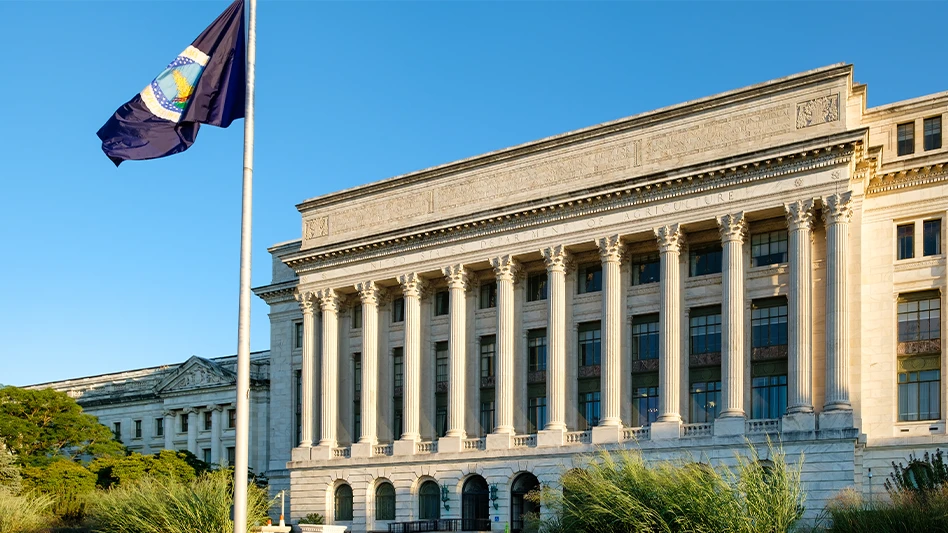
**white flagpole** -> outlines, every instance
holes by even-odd
[[[254,134],[255,36],[256,0],[248,0],[248,9],[248,23],[246,73],[246,94],[244,132],[242,211],[241,232],[238,337],[236,435],[234,497],[234,533],[247,533],[247,507],[250,400],[250,312],[252,189]]]

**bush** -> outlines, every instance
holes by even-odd
[[[208,466],[203,461],[199,461],[192,453],[188,452],[169,450],[163,450],[157,454],[145,455],[134,453],[122,458],[103,458],[95,460],[90,464],[89,468],[97,477],[97,486],[106,489],[118,484],[138,481],[146,476],[165,477],[184,483],[190,482],[209,470]]]
[[[299,524],[307,524],[320,525],[324,524],[324,518],[321,514],[317,513],[310,513],[298,521]]]
[[[9,493],[15,495],[20,492],[22,485],[22,478],[19,467],[16,463],[16,457],[6,446],[4,442],[0,439],[0,490],[5,490]]]
[[[826,513],[832,525],[826,530],[833,533],[910,533],[922,531],[948,531],[948,486],[932,491],[923,499],[912,491],[896,492],[890,494],[890,502],[864,502],[860,495],[851,489],[841,492],[827,507]]]
[[[86,497],[95,490],[95,475],[83,466],[67,459],[61,458],[45,466],[39,467],[28,467],[23,469],[24,484],[27,488],[50,497],[53,501],[52,512],[66,523],[75,523],[82,520]]]
[[[53,503],[50,497],[33,493],[28,493],[17,495],[5,490],[0,490],[0,533],[34,533],[44,530],[53,519],[50,513],[50,509]]]
[[[147,476],[135,481],[121,484],[98,495],[88,513],[88,518],[93,531],[104,533],[166,533],[172,531],[179,533],[228,533],[233,531],[233,523],[230,517],[230,510],[233,498],[232,473],[228,470],[221,470],[202,475],[191,483],[184,483],[165,476],[161,477]],[[248,488],[248,526],[265,523],[270,502],[265,491],[251,484]]]

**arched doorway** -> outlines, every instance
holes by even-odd
[[[436,520],[440,519],[440,509],[441,503],[439,486],[435,481],[427,480],[421,486],[419,492],[419,520]]]
[[[540,487],[538,479],[532,474],[528,472],[520,475],[514,480],[511,489],[511,515],[512,533],[534,533],[538,523],[523,519],[528,515],[535,516],[538,518],[540,507],[538,502],[530,501],[524,497],[532,491],[539,491]]]
[[[462,531],[490,531],[489,502],[489,487],[484,478],[478,475],[473,475],[465,482],[462,489]]]

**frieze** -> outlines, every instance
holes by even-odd
[[[305,223],[304,236],[304,240],[311,240],[330,235],[329,234],[329,221],[328,216],[323,216],[307,220]]]
[[[839,93],[833,95],[825,96],[802,102],[797,103],[796,110],[796,129],[800,129],[836,121],[840,119],[839,112]]]

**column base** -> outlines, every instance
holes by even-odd
[[[854,427],[854,419],[852,410],[832,410],[819,413],[819,424],[820,430],[843,429],[849,429]]]
[[[512,447],[512,440],[513,435],[510,433],[491,433],[486,436],[486,450],[506,450]]]
[[[596,426],[592,428],[591,439],[592,444],[598,444],[617,443],[621,441],[622,426],[609,425],[611,426]]]
[[[372,457],[374,445],[372,443],[364,442],[359,442],[351,445],[350,456],[354,458],[365,458]]]
[[[550,447],[562,447],[565,443],[566,429],[549,429],[547,430],[540,430],[537,434],[537,448]]]
[[[400,439],[393,442],[393,456],[415,455],[417,447],[415,439]]]
[[[668,422],[653,422],[650,427],[650,440],[675,439],[679,439],[681,434],[681,421],[670,421]]]
[[[445,436],[438,439],[438,453],[459,453],[463,451],[464,440],[465,440],[463,436]]]
[[[314,460],[329,460],[333,459],[333,454],[334,446],[328,445],[321,445],[314,447],[310,448],[311,452],[311,458]]]
[[[728,436],[743,435],[745,432],[746,422],[744,417],[728,417],[724,418],[718,418],[714,420],[713,431],[713,436]]]
[[[787,413],[782,419],[782,425],[781,430],[783,433],[794,432],[811,432],[816,430],[816,415],[811,412],[799,412],[797,413]]]

